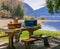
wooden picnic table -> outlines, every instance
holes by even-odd
[[[7,35],[8,33],[9,39],[8,47],[6,48],[11,49],[15,49],[13,42],[13,38],[16,32],[16,30],[19,30],[21,32],[26,30],[29,31],[29,38],[30,38],[32,34],[33,36],[33,31],[34,31],[40,28],[40,26],[37,26],[33,27],[23,27],[15,29],[0,29],[0,30],[5,32]]]
[[[1,29],[0,27],[0,30],[6,32],[4,33],[8,34],[9,39],[9,43],[8,44],[7,49],[15,49],[13,41],[13,38],[16,32],[15,31],[17,30],[13,29]],[[21,29],[16,29],[19,30]]]
[[[28,31],[29,33],[29,38],[32,37],[30,36],[34,34],[32,33],[36,30],[40,29],[40,26],[36,26],[34,27],[25,27],[21,28],[21,32],[24,31]]]

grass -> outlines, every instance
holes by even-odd
[[[52,31],[41,30],[37,30],[33,32],[35,33],[33,34],[38,35],[43,34],[44,35],[48,35],[52,37],[56,36],[60,36],[60,32]],[[21,39],[24,38],[29,38],[29,32],[27,31],[23,31],[20,37]],[[9,38],[7,37],[2,37],[4,38],[0,38],[0,40],[7,40]]]
[[[56,36],[60,36],[60,32],[55,31],[51,31],[43,30],[38,30],[34,31],[34,34],[37,35],[43,34],[44,35],[48,35],[52,37]]]
[[[23,31],[20,37],[23,38],[29,38],[29,32],[27,31]]]
[[[29,38],[29,34],[28,33],[30,32],[26,31],[23,31],[20,37],[21,39],[25,38]],[[8,39],[8,37],[2,37],[1,39],[0,37],[0,42],[3,41],[9,40]],[[2,34],[2,33],[1,32],[1,34]]]
[[[2,34],[2,31],[0,31],[0,34]]]

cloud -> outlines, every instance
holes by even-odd
[[[43,7],[46,6],[46,0],[22,0],[34,9],[32,10],[35,10]]]

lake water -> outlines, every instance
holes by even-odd
[[[60,31],[60,22],[46,22],[41,24],[42,28],[42,30],[47,30],[56,31]]]

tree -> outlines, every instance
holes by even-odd
[[[13,5],[13,9],[10,5],[9,7],[8,4],[4,3],[6,4],[2,3],[2,9],[5,10],[10,11],[12,18],[17,17],[21,19],[22,17],[23,19],[24,14],[24,10],[22,9],[20,4],[18,4],[15,8]]]
[[[22,9],[20,5],[16,5],[18,6],[16,7],[14,15],[17,16],[19,17],[17,18],[21,18],[19,19],[23,18],[24,14],[24,10]]]
[[[46,0],[46,3],[49,13],[53,14],[56,13],[60,13],[60,0]]]
[[[10,11],[4,10],[0,10],[0,17],[3,18],[10,18],[11,16],[11,15]]]
[[[5,5],[3,1],[2,6],[3,10],[7,10],[8,12],[9,8],[7,4],[6,3]]]

